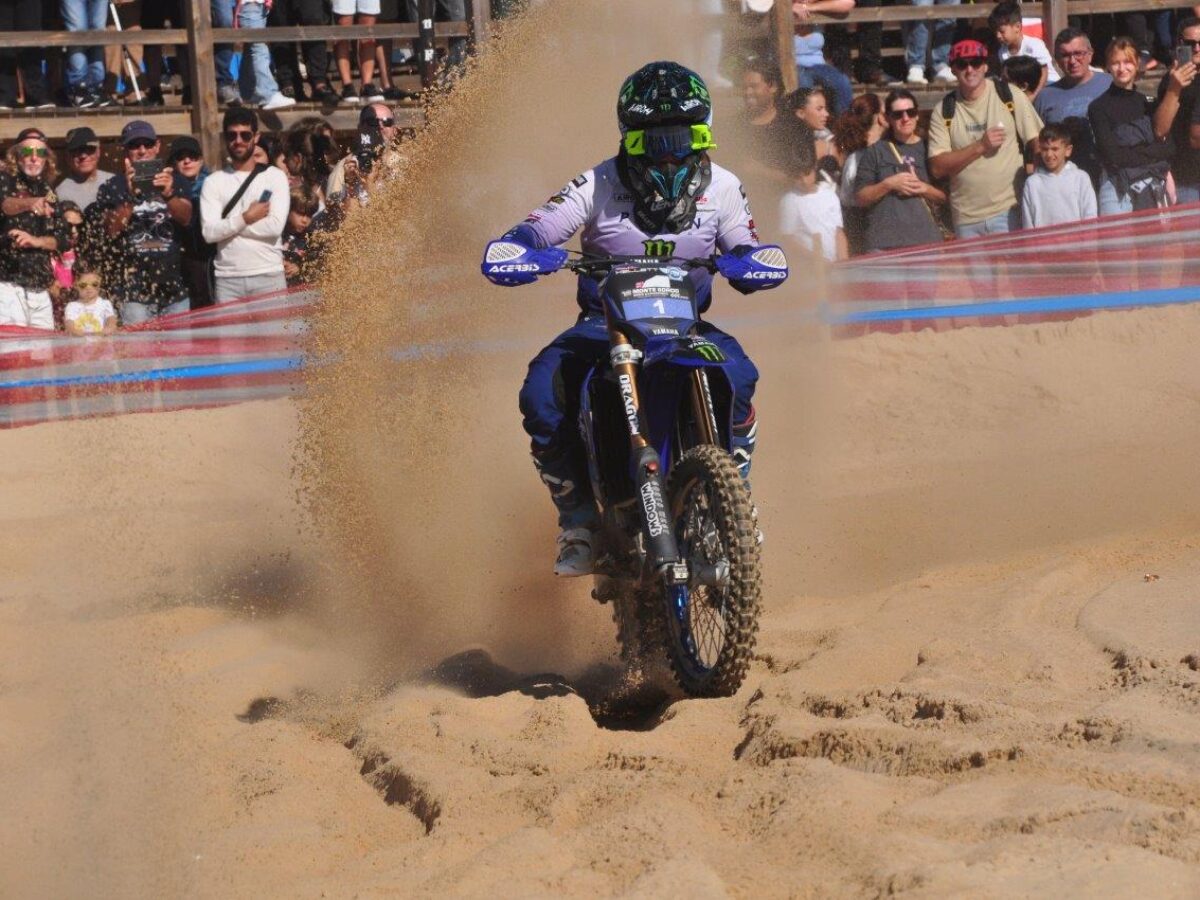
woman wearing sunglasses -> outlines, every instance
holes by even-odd
[[[53,308],[49,289],[54,280],[53,255],[68,246],[68,230],[57,208],[56,198],[50,186],[56,174],[56,168],[44,134],[36,128],[28,128],[21,132],[7,154],[7,164],[0,176],[0,325],[13,325],[46,329],[54,329]]]
[[[854,198],[857,205],[867,211],[866,251],[870,252],[940,242],[943,236],[935,217],[938,208],[946,202],[946,194],[930,182],[925,144],[918,133],[919,109],[914,95],[907,90],[899,89],[889,93],[884,102],[885,132],[882,138],[860,153],[854,185]]]

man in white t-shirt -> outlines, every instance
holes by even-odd
[[[218,245],[214,266],[216,303],[283,290],[287,287],[283,266],[282,237],[290,206],[289,184],[285,172],[273,166],[258,166],[252,161],[259,120],[253,110],[232,106],[225,114],[223,128],[230,163],[221,171],[210,174],[205,181],[201,193],[201,227],[205,241]]]
[[[1053,58],[1043,40],[1024,33],[1021,6],[1011,0],[1005,0],[996,5],[988,17],[989,29],[996,35],[999,46],[998,57],[1001,63],[1015,56],[1029,56],[1036,60],[1043,69],[1040,79],[1032,93],[1035,97],[1044,85],[1056,83],[1061,77],[1054,64]]]

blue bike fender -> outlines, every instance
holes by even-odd
[[[647,367],[665,362],[674,365],[686,367],[727,367],[733,363],[720,347],[700,336],[688,336],[674,339],[649,342],[646,348],[643,365]]]

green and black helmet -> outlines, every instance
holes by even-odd
[[[711,130],[712,106],[710,94],[703,79],[690,69],[671,61],[657,61],[645,65],[627,78],[620,89],[617,104],[617,114],[625,150],[630,155],[637,156],[649,151],[657,154],[665,152],[681,155],[685,152],[697,152],[714,147]],[[657,137],[671,135],[673,147],[646,147],[647,131]]]
[[[633,221],[648,234],[681,233],[695,220],[697,198],[704,193],[712,174],[706,151],[715,147],[711,130],[712,104],[708,89],[698,74],[672,61],[658,61],[645,65],[626,79],[618,95],[617,112],[622,138],[617,174],[634,195]]]

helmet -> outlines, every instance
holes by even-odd
[[[628,77],[621,86],[617,103],[617,115],[622,137],[619,170],[622,180],[635,196],[634,222],[646,233],[677,233],[694,219],[696,198],[707,187],[712,172],[703,152],[714,147],[711,133],[712,109],[711,99],[704,81],[694,72],[674,62],[658,61],[646,65]]]
[[[674,62],[660,61],[647,64],[628,77],[622,85],[617,102],[617,113],[622,132],[663,125],[696,124],[711,124],[712,113],[711,100],[707,87],[698,74]]]

